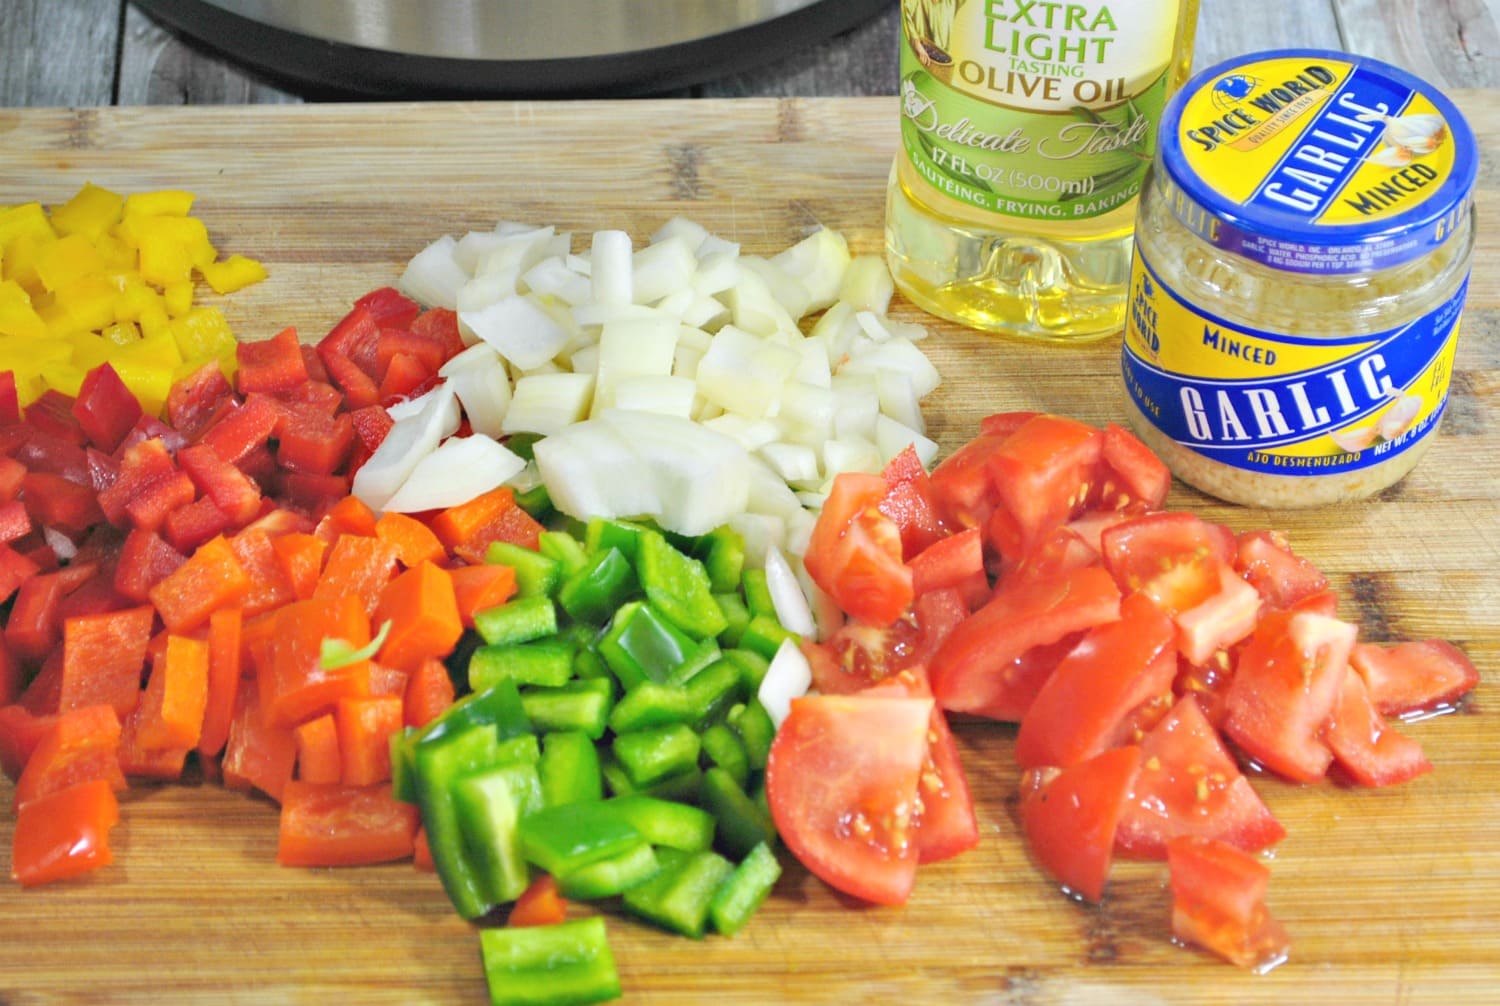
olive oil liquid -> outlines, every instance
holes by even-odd
[[[1047,141],[1005,144],[1035,125],[1016,126],[1012,109],[961,93],[953,100],[951,82],[1008,80],[1020,92],[1042,95],[1048,87],[1066,104],[1070,87],[1075,96],[1107,91],[1121,76],[1093,82],[1081,64],[1085,55],[1141,48],[1128,37],[1101,43],[1114,23],[1142,23],[1127,10],[1129,0],[1091,8],[1094,19],[1025,30],[995,24],[997,7],[970,0],[903,0],[903,48],[903,79],[904,143],[891,172],[885,216],[886,257],[895,284],[908,299],[929,313],[979,330],[1031,340],[1060,343],[1087,342],[1118,334],[1123,326],[1139,188],[1155,146],[1156,115],[1147,116],[1150,133],[1138,151],[1124,151],[1123,167],[1093,159],[1095,174],[1069,180],[1044,159]],[[1160,34],[1154,41],[1168,60],[1154,69],[1156,109],[1189,76],[1198,0],[1144,0],[1144,8],[1176,9],[1171,21],[1157,14],[1156,32],[1171,32],[1170,49]],[[959,47],[966,16],[973,36],[982,31],[990,46],[1023,46],[1052,60],[1010,60],[1010,65],[1042,70],[1039,74],[976,70],[974,60],[954,60],[931,36]],[[1105,121],[1099,135],[1126,135],[1139,107],[1133,98],[1098,112],[1071,107],[1064,113],[1084,117],[1074,131]],[[930,137],[954,136],[970,124],[991,136],[999,155],[985,162],[982,145],[969,138],[967,150],[935,144]],[[1035,103],[1018,117],[1056,132],[1060,116]],[[1053,206],[1074,212],[1078,202],[1100,192],[1101,181],[1107,190],[1095,205],[1109,204],[1101,211],[1064,217]],[[973,189],[984,190],[993,205],[1018,207],[1018,214],[974,206]],[[913,150],[926,158],[925,170],[918,169]],[[968,102],[948,112],[942,101]],[[990,23],[974,22],[983,13]]]

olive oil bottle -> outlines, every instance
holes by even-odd
[[[900,291],[926,311],[976,329],[1051,342],[1082,342],[1114,335],[1122,328],[1134,220],[1142,181],[1155,153],[1158,120],[1168,97],[1188,76],[1199,0],[902,0],[901,67],[901,148],[893,167],[886,208],[886,251],[890,269]]]

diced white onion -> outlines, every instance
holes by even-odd
[[[525,461],[492,438],[481,434],[465,437],[451,436],[419,461],[401,487],[384,505],[383,510],[408,513],[458,506],[502,485],[525,469]]]
[[[810,639],[816,639],[817,628],[810,605],[793,569],[780,548],[770,548],[766,554],[764,564],[767,586],[777,618],[785,629]]]
[[[778,728],[789,714],[792,700],[807,694],[812,682],[811,667],[794,640],[786,639],[781,643],[772,659],[758,690],[757,697]]]

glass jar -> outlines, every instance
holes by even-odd
[[[1268,508],[1309,507],[1366,497],[1404,478],[1430,445],[1445,408],[1474,243],[1473,185],[1478,167],[1473,133],[1457,109],[1431,86],[1396,68],[1367,58],[1319,50],[1282,50],[1239,57],[1196,75],[1170,103],[1139,214],[1122,353],[1122,375],[1132,425],[1181,480],[1226,501]]]

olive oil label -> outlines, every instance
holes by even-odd
[[[1194,81],[1173,106],[1163,155],[1172,171],[1200,196],[1192,201],[1168,191],[1178,218],[1207,241],[1280,269],[1306,273],[1345,273],[1387,267],[1415,257],[1440,244],[1467,212],[1467,201],[1454,195],[1470,183],[1474,154],[1453,121],[1458,115],[1441,95],[1397,70],[1317,52],[1292,51],[1229,65],[1223,72]],[[1389,235],[1408,230],[1398,241]]]
[[[1237,326],[1189,304],[1163,283],[1138,247],[1134,253],[1122,357],[1123,382],[1132,400],[1155,427],[1180,445],[1226,465],[1261,474],[1320,476],[1354,471],[1384,461],[1411,448],[1433,430],[1446,405],[1467,280],[1452,297],[1409,324],[1385,331],[1346,337],[1302,337]]]
[[[903,147],[917,173],[936,191],[978,209],[1010,216],[1054,220],[1087,219],[1121,207],[1136,197],[1155,151],[1158,124],[1169,87],[1181,0],[1086,0],[1066,3],[1047,0],[902,0],[901,90]]]

